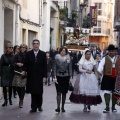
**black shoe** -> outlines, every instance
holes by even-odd
[[[112,112],[114,112],[114,113],[118,111],[114,108],[112,108]]]
[[[109,113],[110,112],[109,108],[105,108],[103,111],[103,113]]]
[[[65,112],[65,109],[63,108],[60,110],[63,112]]]
[[[90,112],[91,110],[91,106],[89,104],[87,107],[87,111]]]
[[[49,82],[48,86],[52,85],[50,84]]]
[[[12,105],[13,105],[12,102],[12,100],[9,100],[9,104]]]
[[[7,106],[7,102],[5,102],[2,104],[2,108],[3,107]]]
[[[34,113],[38,111],[36,110],[30,110],[30,113]]]
[[[41,107],[37,109],[40,111],[43,111],[42,107]]]
[[[56,109],[54,110],[59,113],[60,112],[60,108],[58,108]]]

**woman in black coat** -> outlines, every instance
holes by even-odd
[[[8,103],[7,100],[8,99],[7,96],[7,86],[9,90],[9,102],[11,106],[12,104],[12,99],[11,101],[12,93],[12,86],[13,76],[14,72],[11,66],[11,64],[13,60],[13,47],[10,43],[6,45],[6,50],[5,55],[4,53],[1,57],[0,69],[1,81],[1,85],[3,88],[4,103],[2,105],[3,107],[8,105],[6,104]]]
[[[26,53],[27,49],[27,46],[25,44],[21,44],[20,47],[20,52],[14,56],[14,59],[12,64],[15,71],[13,82],[13,86],[16,88],[19,98],[19,107],[22,108],[23,107],[23,103],[25,92],[26,81],[26,77],[22,75],[22,72],[25,71],[25,65],[24,67]]]

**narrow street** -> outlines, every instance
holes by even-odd
[[[113,113],[111,112],[107,114],[105,114],[102,112],[105,106],[104,105],[104,100],[103,103],[100,105],[96,106],[92,106],[92,109],[90,113],[83,113],[83,105],[74,104],[69,101],[69,98],[70,92],[68,93],[65,108],[66,112],[64,113],[57,114],[55,111],[56,107],[56,90],[54,84],[53,82],[51,86],[44,85],[44,97],[43,108],[43,112],[31,113],[29,113],[30,109],[30,95],[28,94],[26,94],[24,102],[24,108],[22,108],[22,109],[18,107],[18,95],[17,98],[13,98],[13,104],[12,106],[8,105],[7,107],[2,107],[3,100],[0,100],[0,120],[36,120],[120,120],[120,107],[118,106],[116,106],[116,107],[118,111],[117,113]],[[74,76],[73,82],[75,81],[75,77]]]

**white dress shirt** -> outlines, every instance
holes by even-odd
[[[38,52],[39,51],[34,51],[35,58],[37,56]]]
[[[104,68],[105,62],[105,56],[100,62],[98,68],[98,72],[101,73],[102,73]],[[113,58],[109,56],[108,56],[110,59],[112,63],[116,62],[116,57],[114,56]],[[114,66],[113,65],[113,67],[114,67]]]

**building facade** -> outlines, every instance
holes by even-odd
[[[93,6],[97,6],[98,15],[97,20],[97,26],[93,26],[91,29],[91,33],[89,39],[90,45],[93,46],[93,45],[98,46],[102,49],[104,49],[107,45],[113,43],[111,44],[115,44],[114,37],[113,21],[114,15],[114,0],[89,0],[89,4],[87,5]]]
[[[52,47],[53,46],[58,47],[59,45],[58,46],[59,41],[58,43],[59,39],[59,9],[58,2],[50,0],[43,0],[43,24],[41,31],[42,33],[41,32],[42,45],[42,49],[45,51],[49,51]]]
[[[119,46],[120,48],[120,8],[119,10],[120,6],[120,0],[115,0],[114,13],[114,30],[115,28],[114,33],[115,31],[114,35],[115,33],[115,38],[117,42],[117,46]]]

